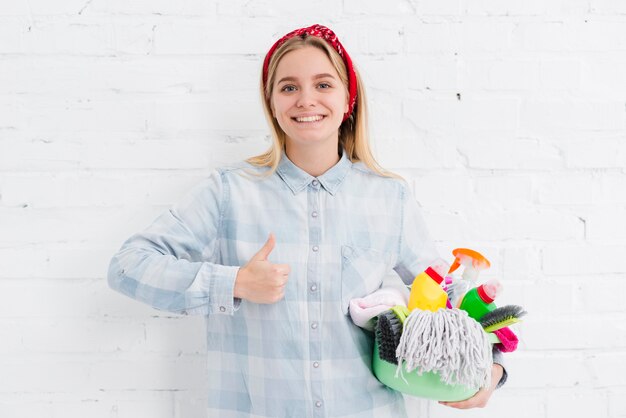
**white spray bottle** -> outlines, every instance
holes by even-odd
[[[448,272],[448,276],[458,269],[459,266],[465,266],[460,279],[452,276],[453,280],[448,289],[448,294],[452,307],[458,308],[464,296],[468,291],[476,286],[477,279],[480,271],[485,270],[490,267],[490,263],[483,255],[476,251],[465,248],[457,248],[451,252],[456,257]]]

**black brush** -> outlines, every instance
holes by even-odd
[[[513,324],[519,322],[521,317],[527,313],[521,306],[515,305],[508,305],[499,307],[492,311],[487,313],[480,319],[480,323],[486,332],[492,332]]]
[[[376,339],[378,344],[379,356],[381,359],[390,363],[397,364],[396,350],[399,344],[403,326],[401,321],[393,310],[388,310],[379,315],[376,323],[375,330]]]

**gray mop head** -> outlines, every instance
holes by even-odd
[[[396,374],[401,373],[404,366],[408,372],[415,370],[420,374],[427,372],[436,372],[445,384],[457,384],[473,387],[486,387],[491,384],[492,350],[487,334],[483,330],[480,324],[468,316],[466,311],[458,309],[440,309],[434,312],[414,309],[404,323],[404,329],[396,353],[398,360],[398,368]]]

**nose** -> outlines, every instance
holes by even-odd
[[[314,106],[316,102],[315,92],[309,88],[302,88],[298,97],[296,104],[297,107],[307,107]]]

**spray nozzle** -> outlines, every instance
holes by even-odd
[[[457,248],[451,252],[456,257],[447,274],[449,274],[455,271],[460,265],[464,265],[464,270],[462,274],[463,279],[475,282],[477,279],[479,272],[490,267],[490,263],[483,255],[476,251],[465,248]]]

